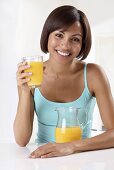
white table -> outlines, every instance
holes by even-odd
[[[34,144],[30,144],[26,147],[20,147],[15,144],[11,143],[1,143],[0,146],[0,170],[114,170],[114,149],[101,150],[97,151],[92,151],[74,154],[72,155],[61,157],[50,158],[44,159],[39,158],[35,159],[32,159],[28,158],[30,152],[37,148],[38,147]]]

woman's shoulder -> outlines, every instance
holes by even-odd
[[[88,63],[87,66],[87,73],[88,81],[90,88],[94,89],[95,91],[95,89],[104,88],[102,87],[106,85],[107,86],[109,84],[107,76],[102,66],[101,66],[97,64],[92,63]]]
[[[104,76],[105,75],[105,71],[104,71],[103,67],[95,63],[88,63],[87,66],[87,71],[90,76],[101,77],[99,76]]]
[[[95,63],[87,63],[83,61],[79,61],[75,64],[78,65],[78,69],[79,69],[83,70],[86,65],[87,74],[92,74],[90,75],[96,74],[102,72],[103,72],[103,68],[99,65]]]

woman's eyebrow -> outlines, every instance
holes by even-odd
[[[56,30],[56,31],[64,34],[65,31],[61,30]]]
[[[82,38],[82,34],[80,33],[76,33],[78,34],[74,34],[71,36],[81,36]]]
[[[82,34],[81,33],[77,33],[72,35],[73,36],[78,36],[82,37]],[[65,30],[56,30],[56,31],[61,33],[64,34],[65,34]]]

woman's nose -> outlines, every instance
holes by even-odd
[[[70,49],[71,47],[70,48],[70,44],[69,40],[65,39],[64,38],[61,42],[61,45],[63,49]]]

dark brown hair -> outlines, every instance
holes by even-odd
[[[91,46],[91,32],[88,20],[85,14],[81,11],[72,6],[68,5],[64,5],[66,6],[61,6],[52,11],[47,18],[44,25],[42,32],[40,41],[41,49],[44,53],[47,53],[48,51],[48,40],[50,33],[51,33],[56,30],[63,28],[67,28],[73,24],[74,22],[79,21],[82,27],[83,31],[83,35],[82,46],[81,50],[79,54],[76,58],[81,59],[79,60],[84,60],[87,56],[90,50]]]

